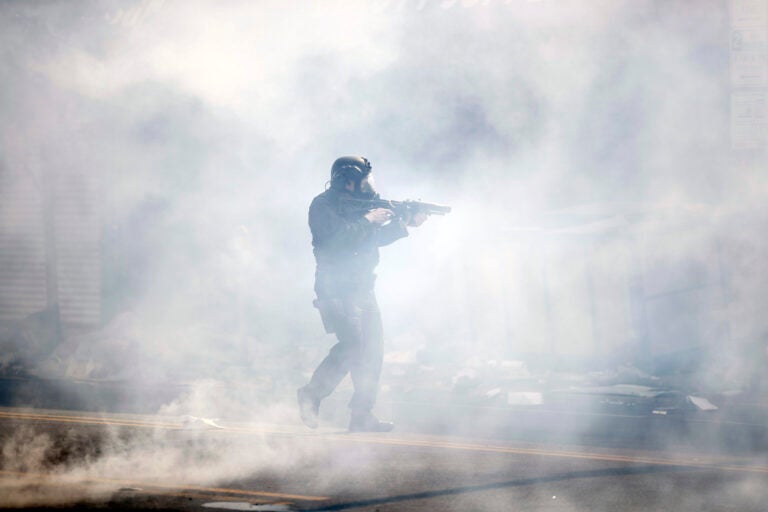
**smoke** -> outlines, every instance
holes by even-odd
[[[690,388],[707,391],[750,387],[749,379],[765,369],[765,255],[763,202],[768,191],[763,155],[740,165],[730,146],[729,19],[725,3],[638,1],[462,0],[372,1],[224,2],[161,0],[82,2],[4,2],[0,10],[2,107],[0,168],[22,191],[30,179],[57,194],[68,186],[95,221],[101,259],[102,319],[107,328],[100,341],[130,382],[180,380],[189,386],[181,398],[156,405],[161,414],[296,422],[295,410],[284,402],[330,346],[312,306],[313,264],[306,215],[310,198],[322,191],[335,157],[357,153],[371,159],[382,196],[451,204],[453,212],[413,230],[409,238],[383,250],[377,285],[389,351],[418,352],[425,366],[460,368],[470,360],[526,359],[533,366],[587,369],[635,361],[638,353],[652,354],[647,371],[687,366],[680,353],[702,349]],[[159,465],[140,447],[118,443],[82,471],[167,471],[192,465],[173,449]],[[4,459],[37,467],[49,440],[20,431],[3,446]],[[236,456],[237,443],[225,448],[231,461],[186,476],[200,483],[256,467]],[[264,460],[279,459],[265,447]]]
[[[144,491],[146,486],[161,493],[178,488],[177,483],[183,481],[190,490],[198,486],[213,486],[247,477],[267,478],[271,475],[289,473],[298,464],[317,463],[318,445],[302,441],[285,444],[252,428],[245,433],[220,432],[189,423],[179,428],[159,428],[128,431],[113,427],[86,429],[84,433],[62,430],[41,431],[30,427],[17,428],[3,439],[3,505],[12,507],[51,506],[95,503],[125,499],[125,493],[133,489]],[[172,418],[157,416],[166,421]]]

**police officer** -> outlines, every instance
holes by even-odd
[[[418,213],[409,218],[397,218],[393,211],[385,208],[367,209],[345,207],[345,199],[377,199],[370,162],[363,157],[345,156],[337,159],[332,165],[330,187],[312,200],[309,210],[309,223],[316,262],[315,289],[317,298],[316,302],[327,333],[335,333],[338,341],[315,371],[309,383],[297,391],[301,419],[310,428],[317,428],[320,401],[330,395],[347,373],[351,374],[355,392],[350,403],[351,417],[349,428],[350,432],[387,432],[395,426],[391,423],[380,421],[372,412],[377,396],[383,357],[383,335],[381,319],[374,291],[375,268],[379,261],[379,248],[408,235],[407,226],[420,226],[426,219],[427,215]]]

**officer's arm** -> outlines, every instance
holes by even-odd
[[[408,236],[408,231],[406,227],[406,223],[401,219],[393,219],[392,221],[378,229],[376,233],[377,246],[385,246],[391,244],[397,240]]]
[[[376,228],[373,224],[363,217],[353,221],[347,220],[341,216],[326,201],[316,200],[311,204],[309,212],[309,224],[316,244],[332,248],[337,247],[341,248],[354,245],[373,235]]]

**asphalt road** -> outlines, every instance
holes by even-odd
[[[80,508],[204,510],[505,511],[525,510],[568,511],[616,510],[629,511],[768,511],[768,457],[764,455],[708,455],[672,448],[656,451],[556,445],[551,443],[524,444],[488,439],[473,439],[400,433],[378,434],[350,434],[337,430],[310,431],[295,425],[223,423],[217,428],[200,421],[166,417],[12,409],[0,409],[0,506],[4,508]]]

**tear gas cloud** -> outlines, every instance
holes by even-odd
[[[763,158],[735,171],[730,145],[728,11],[723,2],[618,1],[586,0],[391,1],[219,2],[159,0],[83,2],[5,2],[0,8],[3,90],[1,171],[41,182],[83,182],[84,200],[97,212],[101,252],[102,317],[133,342],[126,359],[139,362],[122,378],[172,378],[191,381],[245,376],[298,385],[330,344],[311,305],[314,264],[306,215],[310,199],[322,191],[334,158],[356,153],[371,159],[381,196],[451,204],[454,212],[411,231],[409,238],[383,250],[377,285],[389,351],[424,352],[430,364],[460,364],[469,358],[500,360],[530,357],[541,363],[591,360],[625,362],[643,342],[664,355],[698,343],[709,347],[699,386],[716,386],[705,375],[743,375],[742,347],[764,336],[766,318],[755,310],[765,296],[765,244],[756,236],[766,219],[758,207],[768,191]],[[244,388],[241,402],[193,394],[188,403],[166,404],[165,414],[256,415]],[[648,295],[702,285],[693,314],[672,301],[656,301],[640,323],[632,295],[640,282]],[[272,421],[294,421],[292,409],[276,407]],[[724,320],[701,319],[712,310]],[[712,368],[727,358],[729,367]]]

